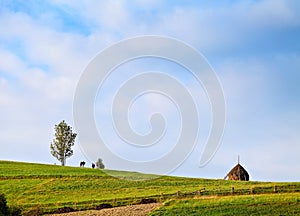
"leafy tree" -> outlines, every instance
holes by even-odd
[[[55,139],[53,139],[53,141],[50,145],[51,154],[59,161],[60,161],[63,167],[66,163],[66,158],[71,157],[73,154],[72,146],[74,146],[75,139],[77,135],[77,134],[72,132],[72,127],[66,124],[67,123],[63,120],[57,125],[55,125]]]
[[[105,167],[101,158],[99,158],[96,163],[97,168],[102,169],[106,168]]]

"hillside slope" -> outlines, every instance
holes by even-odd
[[[231,181],[176,177],[164,176],[150,180],[142,180],[148,175],[131,172],[111,171],[106,173],[98,169],[70,167],[65,167],[50,165],[3,161],[0,161],[0,192],[5,194],[9,205],[15,205],[19,206],[25,211],[39,207],[46,212],[52,212],[61,207],[68,206],[77,210],[88,209],[93,209],[97,206],[103,203],[108,203],[114,206],[119,206],[138,203],[144,198],[153,198],[159,202],[163,202],[170,199],[202,197],[215,195],[219,196],[230,195],[234,192],[234,195],[243,194],[251,194],[274,193],[274,188],[277,193],[296,192],[300,192],[300,183],[280,183],[258,182],[235,182]],[[116,178],[109,175],[112,172],[121,178]]]

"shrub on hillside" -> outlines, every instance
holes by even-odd
[[[157,201],[155,199],[151,198],[144,198],[138,203],[141,204],[145,204],[156,203]]]
[[[75,211],[73,208],[69,207],[61,207],[63,208],[58,208],[56,211],[56,213],[60,213],[58,214],[63,213],[67,213]]]
[[[42,216],[44,214],[43,209],[38,206],[36,207],[35,207],[27,212],[23,213],[23,216]]]
[[[94,209],[99,210],[107,208],[113,208],[113,206],[111,204],[107,203],[103,203],[101,204],[95,207],[97,208]]]
[[[9,210],[6,202],[6,198],[5,198],[4,194],[0,194],[0,215],[6,215],[8,214],[8,210]]]
[[[4,194],[0,194],[0,216],[20,216],[21,214],[21,210],[19,208],[15,207],[8,207],[7,204],[6,198]]]
[[[105,166],[102,159],[100,158],[99,158],[96,163],[97,168],[102,169],[106,168],[105,167]]]

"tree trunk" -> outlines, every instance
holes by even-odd
[[[61,166],[65,166],[65,157],[64,157],[61,162]]]

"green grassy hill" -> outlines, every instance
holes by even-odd
[[[170,213],[170,215],[174,214],[173,210],[179,214],[179,209],[190,209],[181,207],[187,206],[191,206],[191,209],[201,209],[205,204],[202,200],[207,198],[208,202],[218,203],[225,206],[227,202],[232,202],[235,206],[240,205],[239,201],[244,203],[243,199],[252,200],[252,197],[266,196],[270,197],[284,194],[289,203],[296,204],[298,209],[300,206],[300,183],[281,183],[259,182],[240,182],[221,180],[213,180],[207,179],[175,177],[165,176],[148,180],[142,180],[148,175],[130,172],[112,171],[104,172],[98,169],[69,167],[64,167],[53,165],[0,161],[0,192],[5,194],[9,205],[13,205],[21,207],[25,212],[35,208],[40,208],[47,212],[52,212],[61,207],[66,206],[71,207],[77,210],[88,209],[92,209],[103,203],[109,203],[114,206],[118,206],[138,203],[144,198],[153,198],[167,204],[154,213],[164,215]],[[109,175],[111,173],[121,178],[116,178]],[[231,191],[234,186],[234,192]],[[236,201],[232,200],[237,197]],[[291,196],[294,201],[291,201]],[[278,200],[276,196],[274,199]],[[183,215],[187,213],[182,212]]]
[[[191,199],[174,199],[166,202],[164,206],[154,211],[149,215],[164,215],[162,216],[184,215],[251,215],[300,215],[300,193],[294,192],[296,193],[287,193],[267,194],[249,195],[245,195],[210,197],[199,197]]]

